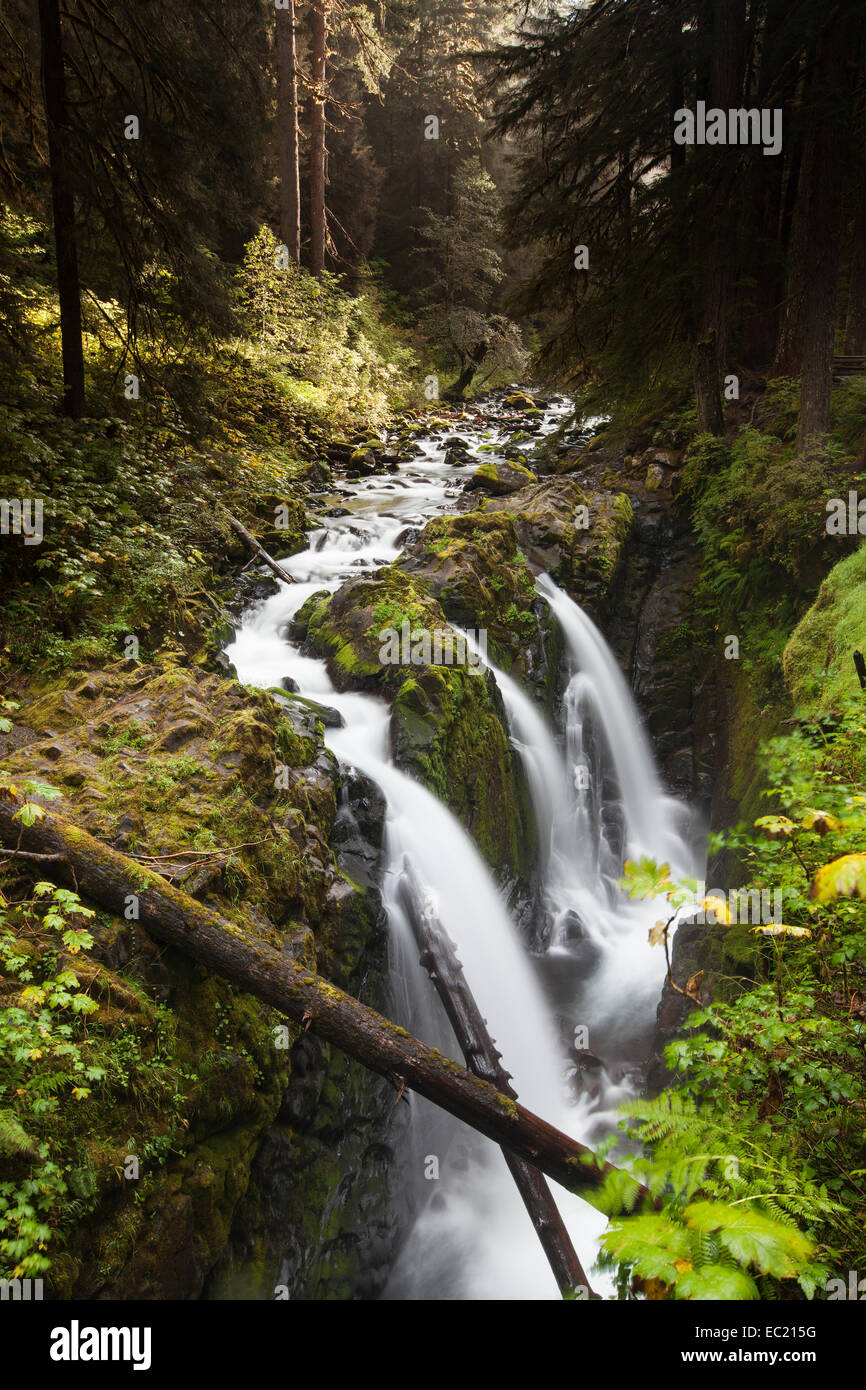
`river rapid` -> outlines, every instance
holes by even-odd
[[[624,855],[650,854],[681,872],[696,873],[687,809],[664,794],[631,692],[603,637],[585,613],[546,575],[538,575],[537,589],[563,631],[567,665],[565,694],[554,726],[510,676],[491,667],[504,701],[512,742],[524,764],[539,832],[540,862],[533,939],[545,946],[531,953],[488,866],[447,806],[394,765],[389,749],[389,705],[374,695],[335,691],[323,661],[306,655],[286,636],[289,622],[308,596],[390,563],[399,555],[407,531],[452,508],[477,463],[497,458],[508,437],[481,417],[455,426],[469,445],[466,463],[446,462],[446,443],[454,423],[418,438],[418,453],[392,473],[344,481],[329,502],[345,515],[322,516],[304,551],[281,562],[296,581],[247,612],[226,654],[244,683],[273,688],[290,676],[303,694],[340,710],[344,727],[326,730],[327,743],[343,765],[361,770],[378,784],[388,801],[383,894],[388,917],[391,1017],[450,1056],[460,1056],[444,1012],[423,969],[396,891],[405,857],[409,860],[414,885],[455,942],[469,982],[523,1104],[581,1141],[592,1143],[616,1126],[616,1107],[639,1089],[665,969],[663,952],[648,945],[648,930],[658,914],[653,904],[629,901],[617,886]],[[409,1229],[384,1294],[386,1299],[556,1299],[559,1291],[498,1148],[419,1097],[413,1097],[405,1160]],[[551,1185],[583,1265],[590,1271],[605,1220],[580,1198]],[[558,398],[544,411],[539,437],[556,428],[572,405]],[[591,1274],[593,1289],[611,1296],[609,1276]]]

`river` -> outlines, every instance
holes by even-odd
[[[375,779],[387,799],[384,897],[390,928],[389,963],[393,1018],[425,1041],[459,1057],[443,1010],[423,969],[396,894],[405,855],[411,863],[415,888],[431,904],[452,939],[522,1103],[576,1138],[591,1143],[616,1125],[616,1106],[639,1089],[664,973],[664,954],[647,943],[656,907],[627,899],[617,885],[624,855],[647,853],[683,872],[695,872],[686,808],[665,794],[629,688],[602,635],[585,613],[546,575],[537,576],[537,593],[549,604],[565,638],[567,685],[555,728],[511,677],[491,667],[502,692],[513,742],[527,773],[540,836],[540,882],[533,939],[543,947],[530,952],[493,876],[464,829],[444,804],[393,764],[389,746],[389,706],[374,695],[336,692],[323,661],[303,654],[286,635],[288,622],[308,596],[396,560],[406,531],[451,508],[478,462],[496,459],[506,437],[486,423],[459,423],[458,432],[469,444],[466,464],[444,461],[452,424],[419,439],[419,453],[393,473],[347,481],[340,488],[340,516],[323,516],[306,550],[281,562],[296,581],[247,612],[227,655],[247,684],[270,688],[291,676],[302,693],[340,710],[345,726],[327,731],[327,742],[341,762]],[[418,1097],[413,1097],[405,1168],[412,1222],[383,1296],[388,1299],[555,1299],[560,1294],[498,1148]],[[552,1186],[584,1268],[591,1268],[604,1219],[579,1197]],[[540,434],[554,430],[570,407],[560,398],[544,411]],[[609,1277],[595,1272],[592,1287],[610,1297]]]

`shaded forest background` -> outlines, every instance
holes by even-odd
[[[8,0],[3,9],[0,174],[8,207],[53,228],[63,334],[65,410],[79,416],[86,409],[82,332],[113,343],[117,379],[133,364],[178,391],[195,336],[238,333],[242,314],[235,275],[250,241],[266,225],[314,279],[331,274],[351,297],[366,289],[387,298],[387,313],[467,389],[476,373],[520,372],[525,348],[558,383],[599,385],[603,401],[662,396],[690,381],[702,429],[723,429],[722,382],[733,372],[802,378],[800,442],[828,430],[831,357],[866,352],[866,171],[864,167],[864,23],[855,0],[698,0],[602,0],[571,8],[444,0],[350,6],[340,0],[294,6],[293,0],[177,9],[147,0],[126,14],[95,0]],[[767,156],[758,145],[677,145],[675,112],[700,100],[718,108],[779,108],[784,123],[781,153]],[[19,302],[5,291],[7,345],[25,350]],[[22,247],[6,240],[3,270],[7,288]]]

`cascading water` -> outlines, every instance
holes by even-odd
[[[345,485],[342,501],[349,513],[312,532],[308,550],[281,563],[296,579],[247,615],[227,654],[244,682],[271,687],[290,675],[305,695],[322,698],[342,712],[344,727],[327,731],[328,744],[344,764],[357,767],[378,783],[387,799],[385,901],[390,923],[392,1014],[415,1034],[453,1056],[457,1049],[443,1010],[418,961],[413,937],[397,900],[396,883],[406,855],[418,884],[457,946],[470,984],[523,1103],[578,1139],[591,1140],[612,1120],[607,1112],[630,1091],[629,1068],[640,1062],[664,966],[646,945],[653,905],[629,903],[615,886],[621,863],[615,832],[633,853],[648,852],[684,867],[689,857],[675,826],[674,803],[662,797],[630,694],[600,635],[577,607],[544,576],[538,586],[564,630],[573,668],[564,704],[566,719],[564,750],[528,697],[504,673],[496,671],[514,742],[526,768],[542,844],[543,911],[550,923],[549,945],[539,958],[527,952],[488,870],[463,827],[433,795],[394,766],[388,752],[388,706],[374,696],[335,692],[323,661],[304,656],[285,636],[288,623],[309,594],[396,559],[406,527],[422,525],[456,494],[452,486],[475,467],[490,434],[470,440],[470,463],[461,467],[446,466],[442,442],[428,438],[418,456],[393,476]],[[498,1148],[419,1098],[413,1097],[410,1170],[417,1215],[384,1295],[393,1299],[557,1298],[559,1292]],[[605,1220],[573,1195],[556,1186],[554,1194],[586,1267]],[[577,1028],[589,1030],[581,1047],[594,1066],[591,1085],[569,1086],[563,1033]],[[546,413],[542,429],[553,429],[567,402]],[[614,806],[606,790],[613,782],[618,790]]]
[[[563,748],[537,707],[511,678],[488,662],[504,700],[513,744],[525,767],[539,832],[542,861],[539,934],[546,948],[537,959],[564,1037],[581,1037],[575,1060],[578,1077],[587,1072],[595,1109],[595,1136],[608,1123],[610,1109],[631,1091],[633,1073],[645,1054],[664,971],[662,954],[648,945],[648,929],[658,914],[654,904],[627,899],[618,885],[623,857],[645,854],[669,863],[674,875],[695,873],[695,855],[684,834],[687,809],[662,792],[633,697],[605,642],[589,617],[544,574],[536,584],[564,631],[569,659],[569,677],[563,700]]]

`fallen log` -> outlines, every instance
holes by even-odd
[[[421,964],[427,971],[444,1007],[469,1069],[515,1100],[517,1095],[467,981],[454,944],[433,911],[422,903],[418,885],[408,860],[404,857],[402,877],[398,886],[398,897],[419,947]],[[503,1155],[563,1296],[579,1295],[595,1300],[601,1297],[592,1290],[546,1180],[537,1168],[503,1148]]]
[[[235,923],[210,910],[151,870],[99,841],[85,831],[49,811],[28,827],[13,818],[24,802],[0,790],[0,841],[10,849],[61,856],[56,869],[79,893],[121,917],[134,894],[139,924],[156,938],[176,948],[310,1030],[377,1073],[389,1078],[401,1093],[407,1086],[496,1142],[519,1155],[566,1188],[582,1195],[600,1184],[613,1167],[598,1162],[590,1149],[574,1140],[464,1068],[273,947],[251,938]],[[646,1189],[635,1182],[637,1196],[649,1196]]]
[[[239,520],[232,515],[227,513],[227,518],[231,526],[244,541],[250,550],[256,555],[270,568],[277,578],[286,583],[294,583],[293,576],[283,569],[264,549],[261,545],[243,525]]]

